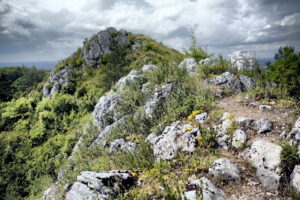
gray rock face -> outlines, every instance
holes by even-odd
[[[114,28],[108,28],[105,30],[100,32],[89,40],[85,45],[83,49],[83,56],[87,64],[93,64],[97,62],[98,62],[102,55],[104,55],[110,53],[113,45],[115,43],[118,45],[123,46],[129,44],[128,36],[126,31],[118,31]]]
[[[151,64],[147,64],[149,65],[145,65],[142,67],[142,71],[143,73],[147,73],[152,71],[158,68],[156,67],[158,66]]]
[[[233,67],[240,71],[241,70],[248,70],[253,69],[257,62],[255,58],[251,56],[248,52],[244,51],[236,51],[229,55],[230,61]]]
[[[120,100],[120,95],[116,93],[112,93],[105,96],[102,96],[99,101],[96,105],[94,110],[92,114],[95,120],[95,123],[98,127],[103,128],[111,124],[119,119],[118,114],[115,108],[119,104]]]
[[[263,118],[259,120],[257,120],[254,124],[254,128],[257,132],[259,134],[265,134],[273,130],[273,124],[270,120]]]
[[[185,152],[194,152],[197,144],[196,136],[200,134],[198,128],[194,128],[190,125],[189,124],[185,125],[182,125],[174,123],[170,126],[167,126],[163,132],[162,135],[158,136],[153,146],[154,157],[157,159],[170,160],[172,160],[176,155],[176,153],[180,151]]]
[[[196,120],[201,124],[205,123],[209,118],[208,113],[206,112],[199,114],[195,116],[195,120]]]
[[[152,98],[147,101],[145,106],[144,109],[145,114],[147,118],[152,118],[158,106],[159,107],[163,102],[163,101],[169,97],[173,89],[173,85],[174,84],[170,83],[165,85],[160,89],[156,89]]]
[[[125,189],[127,189],[134,185],[135,185],[135,181],[129,171],[118,171],[98,172],[84,171],[77,177],[77,181],[73,185],[66,195],[66,200],[84,200],[82,199],[91,200],[97,199],[106,200],[112,198],[110,197],[115,197],[121,192]]]
[[[213,65],[213,59],[209,58],[206,58],[199,61],[200,66],[201,65],[210,65],[208,66]]]
[[[290,178],[291,182],[292,183],[290,183],[293,188],[299,193],[300,191],[300,165],[297,165],[295,166]]]
[[[238,129],[233,133],[232,142],[232,146],[236,148],[241,148],[245,143],[247,139],[247,135],[246,135],[245,131],[241,130],[242,129]]]
[[[145,141],[150,143],[150,144],[154,145],[158,137],[156,134],[152,133],[149,135],[148,136]]]
[[[195,73],[197,69],[198,64],[194,58],[190,57],[189,58],[185,58],[179,65],[180,68],[182,68],[186,67],[188,73],[191,74]]]
[[[141,85],[144,81],[145,79],[143,75],[141,74],[136,70],[132,70],[128,75],[119,79],[115,86],[115,90],[116,88],[117,92],[120,92],[124,90],[126,86],[137,84]]]
[[[259,110],[266,111],[271,111],[272,110],[272,106],[266,105],[259,105]]]
[[[137,144],[136,143],[131,141],[127,141],[122,138],[120,139],[116,139],[111,143],[109,153],[112,154],[113,154],[120,151],[132,153],[133,154],[135,152],[137,148]]]
[[[213,175],[221,177],[227,180],[234,181],[238,183],[240,183],[241,182],[240,173],[238,168],[237,165],[228,159],[226,158],[221,158],[214,161],[212,168],[209,168],[209,174],[213,174]]]
[[[238,76],[233,74],[229,72],[225,72],[220,76],[215,77],[214,80],[214,84],[219,86],[224,89],[227,88],[231,89],[235,91],[237,90],[242,91],[246,91],[250,89],[255,86],[255,81],[252,79],[248,77],[244,76]]]
[[[232,124],[231,117],[229,113],[224,113],[221,119],[221,123],[217,128],[217,134],[216,136],[217,142],[221,149],[228,150],[228,143],[230,138],[227,133],[228,130]]]
[[[263,186],[267,189],[273,191],[278,189],[279,185],[279,181],[281,177],[280,175],[281,171],[280,166],[280,156],[282,149],[279,145],[274,144],[264,140],[258,140],[254,142],[253,142],[252,146],[248,149],[243,152],[244,156],[249,159],[256,169],[256,174]]]
[[[52,97],[54,93],[59,91],[65,86],[68,84],[68,77],[69,77],[71,73],[66,68],[60,71],[55,73],[56,72],[52,71],[48,80],[44,85],[43,88],[43,96],[50,98]]]
[[[207,200],[224,200],[225,198],[225,193],[220,189],[215,186],[210,180],[205,177],[198,179],[193,175],[194,176],[189,177],[188,181],[187,188],[192,188],[195,190],[192,190],[184,192],[183,199],[192,200],[196,200],[200,198],[198,197],[203,197],[200,199]],[[198,190],[200,190],[200,194],[199,195]]]

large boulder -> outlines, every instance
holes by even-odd
[[[257,64],[257,60],[247,52],[245,51],[236,51],[229,55],[230,61],[233,67],[240,71],[243,70],[248,70],[253,69],[256,64]]]
[[[172,83],[168,83],[168,84],[162,86],[161,89],[156,89],[153,95],[146,103],[144,110],[146,117],[151,119],[157,110],[157,109],[164,101],[166,99],[170,96],[174,86]]]
[[[194,128],[190,125],[189,124],[183,125],[175,123],[174,122],[171,126],[167,126],[161,135],[157,137],[155,142],[153,146],[153,151],[155,159],[171,160],[176,156],[177,152],[181,151],[184,152],[194,152],[197,144],[197,140],[196,137],[200,134],[198,128]]]
[[[246,91],[254,87],[255,85],[255,81],[252,79],[248,77],[241,75],[240,76],[236,75],[233,74],[229,72],[226,72],[221,75],[214,78],[214,84],[219,86],[223,89],[228,88],[235,91],[239,90],[240,91]]]
[[[244,156],[249,159],[249,160],[256,169],[256,174],[263,186],[267,189],[273,191],[278,189],[281,176],[280,160],[280,156],[282,149],[280,146],[261,139],[262,140],[258,140],[254,141],[250,148],[245,150],[243,153]]]
[[[228,159],[226,158],[221,158],[216,160],[215,160],[212,166],[212,167],[209,168],[209,174],[213,174],[215,176],[221,177],[226,180],[233,181],[240,183],[241,182],[240,173],[237,165]]]
[[[116,91],[119,92],[123,91],[124,90],[126,86],[133,85],[135,84],[142,85],[145,79],[143,75],[139,72],[136,70],[132,70],[128,75],[119,79],[115,86]]]
[[[225,198],[225,193],[220,189],[215,186],[210,180],[205,177],[198,179],[194,176],[190,176],[188,180],[188,184],[187,184],[186,188],[191,188],[193,189],[185,192],[184,191],[183,198],[183,199],[192,200],[196,200],[200,198],[200,199],[207,200],[224,200]],[[200,191],[200,195],[199,193],[198,191]]]
[[[118,194],[131,187],[135,185],[135,180],[129,171],[115,171],[101,172],[83,171],[77,177],[77,181],[73,184],[71,188],[66,194],[66,200],[77,200],[88,199],[86,200],[98,199],[107,200],[112,198],[116,198]]]
[[[291,182],[291,186],[299,193],[300,193],[300,165],[297,165],[295,166],[290,178]]]
[[[101,56],[106,54],[111,53],[112,47],[116,44],[122,46],[129,44],[128,33],[125,31],[118,31],[114,28],[107,28],[106,30],[100,31],[97,35],[93,36],[90,40],[85,43],[83,50],[83,56],[87,64],[92,64],[96,63],[101,60]]]
[[[50,98],[54,95],[54,93],[59,91],[65,86],[68,84],[68,78],[70,75],[71,74],[67,68],[57,72],[52,71],[48,80],[44,85],[43,88],[43,96]]]
[[[198,64],[194,58],[190,57],[189,58],[185,58],[179,65],[180,68],[184,68],[184,67],[186,68],[188,73],[191,74],[195,73],[197,69]]]

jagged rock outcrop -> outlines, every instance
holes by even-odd
[[[215,160],[212,166],[212,167],[209,168],[209,174],[213,174],[214,176],[218,176],[224,178],[225,180],[234,181],[238,183],[240,183],[241,182],[240,173],[237,165],[228,159],[226,158],[221,158],[216,160]]]
[[[300,193],[300,165],[297,165],[295,166],[290,178],[291,182],[291,185],[293,188],[294,189],[299,193]]]
[[[190,57],[189,58],[185,58],[179,65],[180,68],[184,68],[184,66],[187,70],[187,71],[190,75],[196,72],[198,64],[194,58]]]
[[[238,76],[233,74],[229,72],[226,72],[221,75],[214,78],[214,80],[213,80],[215,85],[219,85],[220,87],[224,89],[227,88],[231,89],[235,91],[239,90],[240,91],[246,91],[254,87],[255,83],[256,82],[252,79],[248,77],[242,75]]]
[[[85,59],[86,63],[90,65],[99,62],[101,62],[101,56],[110,53],[112,48],[114,44],[122,46],[127,45],[130,43],[128,38],[128,34],[127,32],[123,30],[119,31],[112,27],[111,27],[100,32],[96,35],[91,38],[90,40],[85,43],[83,50],[83,58]]]
[[[197,144],[197,140],[196,137],[201,135],[198,128],[194,128],[190,125],[189,124],[183,125],[175,123],[174,122],[171,126],[167,126],[161,135],[157,137],[157,138],[153,146],[153,151],[155,159],[172,160],[176,155],[176,153],[180,151],[185,152],[194,152]]]
[[[120,151],[132,153],[132,154],[136,151],[137,147],[137,144],[135,142],[129,141],[124,140],[126,139],[121,138],[120,139],[116,139],[112,141],[110,146],[109,153],[112,154],[116,153]]]
[[[256,130],[258,134],[265,134],[273,130],[273,124],[270,120],[263,118],[262,119],[255,121],[254,125],[254,129]]]
[[[216,139],[218,144],[220,147],[221,148],[225,150],[228,150],[229,141],[230,137],[227,133],[228,133],[228,129],[229,129],[233,122],[232,121],[232,117],[229,113],[225,112],[222,117],[221,119],[221,123],[220,125],[216,127],[217,131]]]
[[[208,66],[213,65],[214,60],[211,58],[206,58],[199,61],[200,66],[201,65],[210,65]]]
[[[233,67],[237,69],[238,70],[248,70],[253,69],[256,64],[257,64],[257,60],[247,52],[245,51],[236,51],[229,55],[229,57],[230,61]]]
[[[252,125],[254,121],[253,119],[239,116],[240,117],[236,117],[235,119],[235,123],[239,125],[241,128],[245,130],[252,126]]]
[[[107,171],[99,172],[83,171],[77,177],[77,181],[72,185],[71,189],[67,192],[66,196],[66,200],[77,200],[90,199],[88,200],[96,199],[107,200],[114,197],[117,197],[118,194],[131,187],[135,185],[135,180],[129,171]]]
[[[68,78],[70,75],[71,74],[67,68],[66,68],[58,72],[56,72],[52,71],[48,80],[44,85],[43,88],[43,96],[50,98],[52,97],[55,92],[59,91],[65,86],[68,84]]]
[[[246,143],[247,137],[246,132],[240,129],[238,129],[234,131],[232,138],[232,146],[236,148],[240,148],[244,146],[243,145]]]
[[[170,96],[172,91],[174,87],[174,84],[170,83],[163,85],[161,89],[156,89],[151,99],[148,100],[145,105],[144,110],[146,117],[151,119],[153,116],[158,107],[162,104],[165,99],[166,99]]]
[[[277,190],[279,186],[279,182],[281,177],[280,172],[281,174],[280,161],[280,156],[282,149],[280,146],[261,139],[262,140],[258,140],[254,141],[250,148],[246,149],[243,153],[244,156],[249,159],[249,160],[256,169],[256,174],[262,184],[266,189],[271,190]]]
[[[186,188],[191,188],[193,189],[185,192],[184,191],[183,198],[183,199],[192,200],[196,200],[202,197],[201,199],[206,200],[224,200],[225,198],[225,193],[220,189],[215,186],[210,180],[205,177],[198,179],[194,176],[190,176],[192,177],[189,177],[188,182]]]

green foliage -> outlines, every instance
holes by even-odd
[[[278,84],[280,89],[285,90],[292,96],[299,98],[300,96],[300,86],[299,88],[300,82],[300,52],[296,53],[293,47],[286,46],[284,47],[280,47],[278,51],[275,55],[275,57],[276,61],[272,64],[270,64],[268,68],[269,72],[267,76],[270,80]]]
[[[280,157],[281,161],[281,167],[284,178],[290,179],[289,178],[293,170],[295,165],[300,164],[300,160],[298,155],[297,152],[297,148],[287,143],[286,143],[282,145],[282,149]]]
[[[23,96],[27,94],[34,89],[37,88],[39,83],[42,82],[48,73],[46,71],[42,70],[38,70],[37,71],[35,67],[30,68],[22,67],[7,67],[3,68],[0,68],[0,102],[9,101],[13,98],[17,98]]]
[[[206,51],[202,49],[202,47],[198,45],[197,39],[193,32],[190,35],[191,46],[187,49],[183,49],[184,53],[185,53],[185,57],[192,57],[198,62],[203,59],[211,57],[211,55],[206,52]]]
[[[218,59],[213,63],[215,64],[210,66],[208,65],[200,65],[199,70],[200,77],[204,79],[208,79],[211,78],[212,75],[219,75],[229,70],[231,66],[230,62],[227,61],[223,59],[223,58],[220,54],[219,59]]]

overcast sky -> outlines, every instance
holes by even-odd
[[[113,26],[119,29],[125,29],[132,32],[145,34],[169,46],[179,50],[189,45],[188,35],[193,30],[201,45],[208,47],[208,51],[217,55],[220,53],[226,55],[235,50],[246,50],[254,54],[259,58],[272,57],[276,49],[281,45],[293,45],[299,52],[300,44],[300,0],[0,0],[0,62],[19,61],[54,61],[62,59],[70,55],[76,48],[81,47],[83,39],[88,37],[107,27]]]

